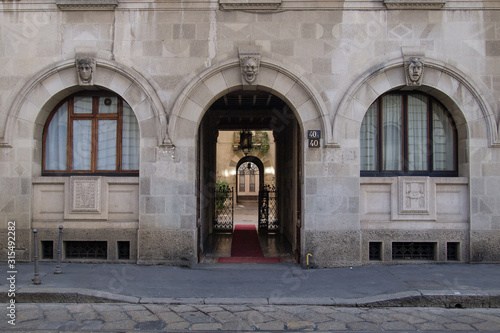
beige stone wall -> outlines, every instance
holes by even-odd
[[[83,1],[83,7],[64,6],[64,1],[3,1],[0,5],[0,55],[3,67],[0,77],[0,246],[5,255],[7,221],[16,221],[19,259],[29,260],[32,255],[31,228],[51,228],[62,221],[69,224],[76,234],[92,225],[115,230],[122,223],[137,231],[126,236],[132,239],[137,233],[137,260],[143,262],[183,263],[192,261],[197,255],[197,217],[198,197],[196,192],[198,129],[204,113],[216,99],[231,91],[247,88],[241,77],[238,55],[240,47],[260,51],[261,65],[257,81],[253,88],[266,90],[282,98],[296,114],[303,136],[302,213],[302,255],[310,252],[321,266],[365,263],[367,242],[374,237],[388,242],[392,231],[409,240],[428,237],[406,235],[406,222],[393,223],[387,205],[396,198],[389,188],[396,180],[382,180],[376,186],[359,177],[359,129],[366,110],[377,97],[388,91],[406,86],[404,60],[408,55],[418,54],[425,64],[421,86],[408,88],[424,91],[436,97],[451,111],[459,132],[459,179],[445,180],[435,186],[434,203],[445,211],[435,210],[435,217],[414,228],[429,235],[439,230],[438,242],[458,238],[468,252],[461,260],[500,262],[500,204],[497,191],[500,180],[500,144],[498,133],[500,74],[500,5],[498,1],[444,0],[435,8],[425,7],[425,1],[304,1],[294,0],[262,1],[259,7],[246,7],[245,1],[144,1],[122,0],[105,8],[93,6],[93,1]],[[41,176],[42,130],[49,113],[59,101],[74,92],[89,88],[78,85],[74,59],[83,54],[92,54],[96,61],[94,88],[108,89],[122,96],[133,108],[141,127],[141,162],[139,179],[134,183],[109,185],[107,214],[99,211],[101,222],[69,222],[67,211],[66,178],[48,180]],[[322,149],[308,149],[305,135],[308,129],[322,129]],[[381,194],[375,198],[384,202],[379,211],[369,215],[368,188],[375,187]],[[127,191],[137,196],[133,213],[124,213],[120,196]],[[389,229],[373,235],[374,225],[383,225]],[[462,206],[456,214],[449,204],[457,202]]]

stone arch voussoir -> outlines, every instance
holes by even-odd
[[[438,98],[451,112],[458,127],[463,126],[467,127],[467,134],[469,138],[486,140],[490,146],[500,146],[495,118],[490,106],[476,88],[476,85],[462,71],[447,64],[443,64],[430,59],[426,59],[422,85],[416,89],[430,94]],[[361,123],[368,108],[379,96],[391,90],[400,88],[406,85],[403,61],[398,59],[388,63],[382,68],[368,72],[351,85],[340,104],[333,121],[333,141],[341,145],[354,140],[359,140],[359,134]]]
[[[1,138],[2,145],[11,146],[16,135],[14,129],[17,121],[21,121],[32,125],[32,136],[36,138],[42,134],[35,127],[43,126],[52,109],[63,99],[73,93],[83,90],[83,86],[79,86],[74,60],[69,60],[42,71],[25,84],[17,95],[8,113],[6,126]],[[94,82],[94,86],[112,91],[123,97],[132,108],[138,120],[142,138],[149,138],[156,139],[157,144],[169,143],[170,139],[166,136],[167,116],[156,92],[144,77],[132,70],[112,62],[96,59],[97,66]]]
[[[197,135],[198,127],[205,113],[213,102],[222,96],[230,92],[247,88],[243,86],[239,61],[231,60],[215,68],[209,69],[192,80],[177,99],[173,107],[168,127],[168,132],[174,144],[181,145],[185,144],[192,146]],[[308,122],[316,124],[321,123],[326,145],[332,141],[331,126],[327,120],[327,109],[319,94],[303,76],[285,68],[281,65],[268,61],[261,60],[258,78],[254,89],[266,90],[283,99],[296,114],[301,126],[306,127]]]

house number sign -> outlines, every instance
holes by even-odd
[[[320,148],[321,131],[319,130],[308,130],[308,147],[311,148]]]

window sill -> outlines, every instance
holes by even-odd
[[[58,8],[62,11],[72,11],[91,10],[114,11],[118,4],[118,0],[56,0],[56,4]]]
[[[410,10],[419,9],[423,9],[427,10],[434,9],[441,9],[446,5],[446,0],[384,0],[384,4],[387,9],[399,9],[397,10],[406,9],[412,9]]]

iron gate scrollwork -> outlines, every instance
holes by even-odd
[[[232,232],[233,230],[234,207],[233,198],[233,189],[228,186],[218,184],[215,189],[215,204],[213,224],[213,230],[217,232]]]
[[[274,186],[270,185],[265,185],[259,189],[259,231],[266,231],[270,232],[275,233],[279,232],[278,205],[278,190]]]

